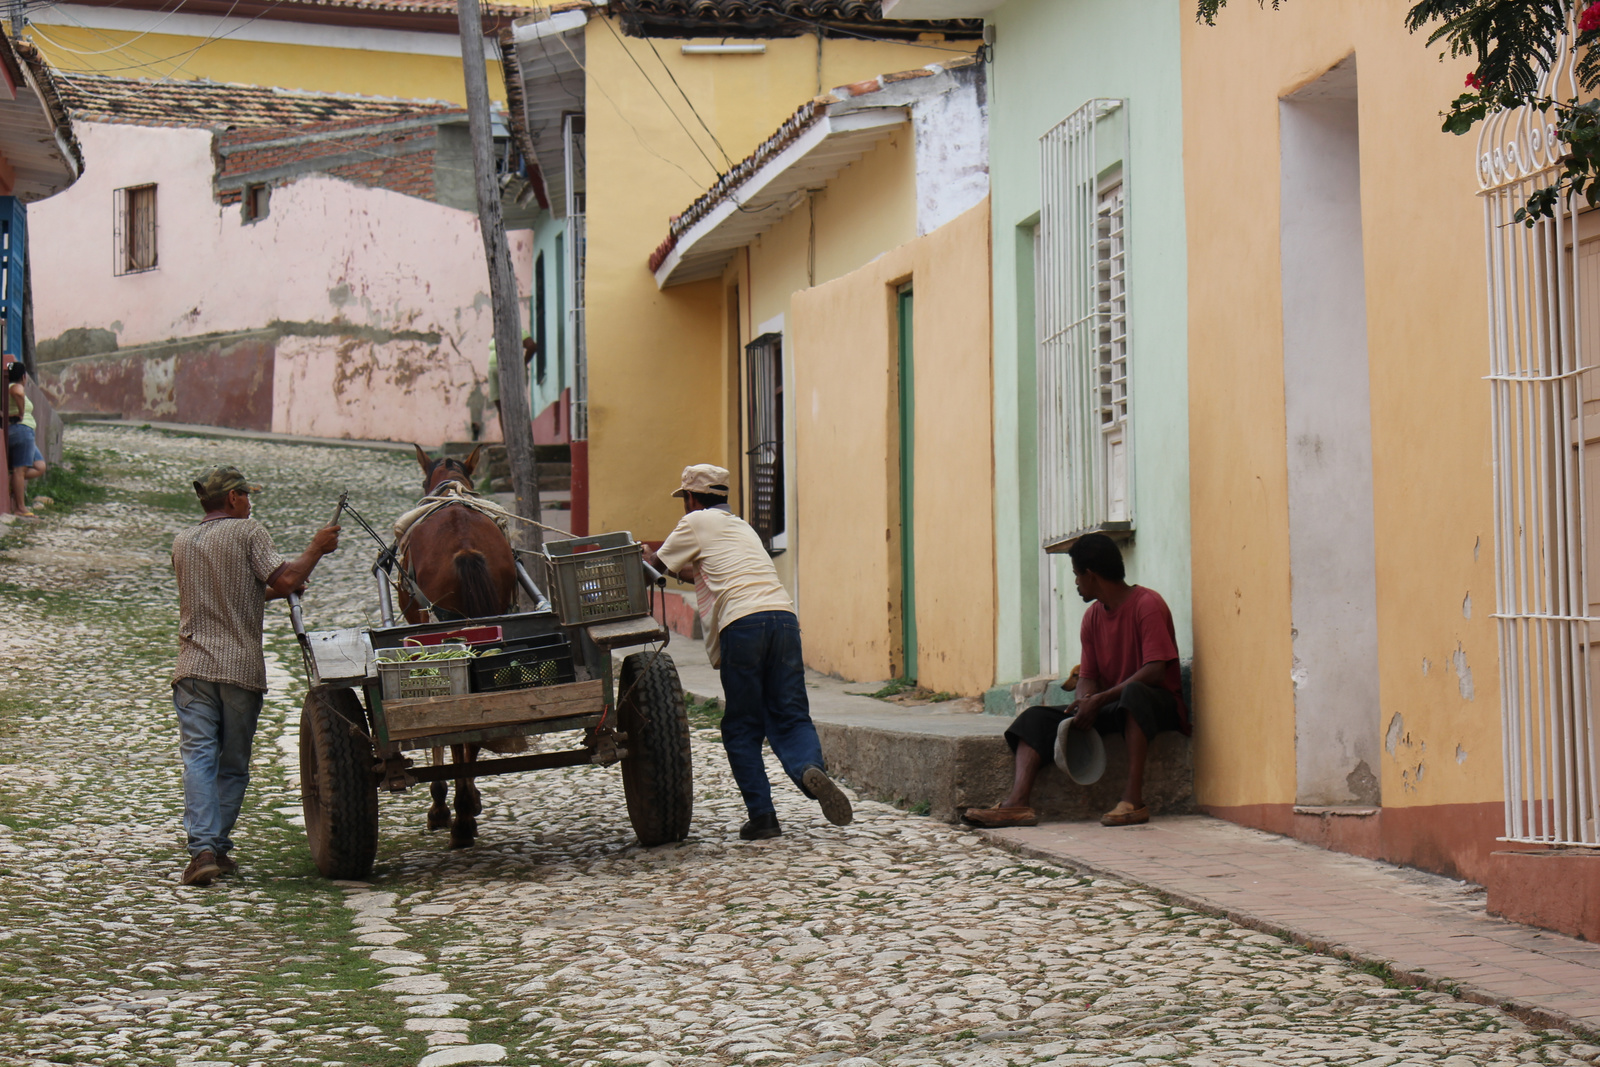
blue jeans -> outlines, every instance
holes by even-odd
[[[173,684],[173,699],[179,726],[184,788],[184,824],[191,856],[208,850],[221,857],[232,851],[233,843],[229,835],[238,818],[248,783],[252,744],[265,694],[228,684],[185,678]]]
[[[751,817],[775,812],[762,754],[763,739],[768,742],[791,780],[810,798],[800,779],[808,767],[825,768],[819,740],[809,713],[798,621],[791,611],[767,611],[745,616],[720,630],[721,663],[720,672],[726,702],[720,731],[730,766]]]

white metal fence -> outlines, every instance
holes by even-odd
[[[1600,473],[1600,454],[1589,456],[1590,447],[1600,447],[1600,392],[1592,365],[1600,344],[1600,216],[1569,200],[1531,228],[1515,222],[1512,215],[1533,190],[1551,183],[1562,152],[1549,114],[1523,110],[1492,115],[1479,132],[1478,176],[1485,210],[1489,305],[1498,631],[1500,659],[1506,839],[1551,844],[1600,845],[1600,799],[1597,795],[1596,717],[1593,691],[1600,641],[1591,642],[1591,628],[1600,625],[1594,595],[1600,595],[1600,493],[1589,478]],[[1548,76],[1546,94],[1575,97],[1569,52]]]
[[[1122,100],[1094,98],[1041,137],[1041,212],[1036,254],[1039,510],[1041,534],[1046,548],[1089,530],[1133,521],[1128,375],[1129,335],[1127,309],[1124,175],[1127,129]]]

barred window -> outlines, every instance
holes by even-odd
[[[114,190],[114,275],[123,275],[156,269],[158,261],[157,186],[153,184]]]
[[[757,338],[746,347],[748,386],[748,448],[749,521],[770,553],[776,554],[775,540],[785,531],[782,409],[783,405],[781,333],[768,333]]]
[[[1130,428],[1129,329],[1126,239],[1126,109],[1123,100],[1095,99],[1084,105],[1042,138],[1041,206],[1035,274],[1038,339],[1040,530],[1045,549],[1057,550],[1091,530],[1124,535],[1133,528],[1133,467]]]

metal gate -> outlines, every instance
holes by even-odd
[[[1506,840],[1565,845],[1600,845],[1600,799],[1597,795],[1596,716],[1592,688],[1600,642],[1592,640],[1590,629],[1600,625],[1600,580],[1600,487],[1589,480],[1600,474],[1600,418],[1600,383],[1592,366],[1600,345],[1600,215],[1569,199],[1531,228],[1513,221],[1513,214],[1533,190],[1552,184],[1562,152],[1551,114],[1525,109],[1492,115],[1480,128],[1477,167],[1485,214],[1489,304],[1497,610],[1500,661]],[[1570,99],[1578,95],[1567,48],[1547,77],[1543,95]]]

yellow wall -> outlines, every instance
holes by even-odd
[[[49,25],[32,27],[28,35],[52,64],[70,76],[74,72],[102,73],[122,78],[206,79],[219,82],[269,86],[313,92],[341,93],[447,101],[464,105],[465,98],[460,56],[438,56],[222,39],[211,41],[189,36]],[[504,82],[498,61],[488,61],[488,82],[491,99],[504,102]]]
[[[669,219],[699,197],[730,164],[749,154],[806,100],[833,87],[927,64],[939,55],[915,46],[848,39],[821,42],[811,37],[767,41],[766,55],[682,56],[679,42],[624,38],[608,19],[595,18],[586,29],[588,205],[587,309],[589,346],[591,530],[628,529],[643,539],[663,538],[681,514],[680,502],[667,498],[685,464],[710,461],[733,468],[742,462],[729,417],[726,288],[730,277],[657,290],[646,261],[666,235]],[[769,316],[750,306],[750,289],[743,288],[740,331],[746,336]],[[697,120],[661,68],[669,67],[698,112]],[[698,120],[714,131],[723,148],[713,145]]]
[[[1191,495],[1193,540],[1197,792],[1202,803],[1221,806],[1293,803],[1296,778],[1279,238],[1279,98],[1315,79],[1353,51],[1357,55],[1364,252],[1370,374],[1381,726],[1404,714],[1404,735],[1380,760],[1384,808],[1496,801],[1501,795],[1493,568],[1483,229],[1473,170],[1473,141],[1439,133],[1437,112],[1460,91],[1467,64],[1444,62],[1401,26],[1403,5],[1325,0],[1262,11],[1252,4],[1230,4],[1214,29],[1184,21],[1184,158],[1189,246]],[[1459,650],[1471,672],[1474,698],[1466,699],[1452,659]]]
[[[899,559],[896,288],[910,281],[914,295],[915,470],[914,529],[920,684],[930,689],[977,695],[993,684],[995,605],[990,347],[989,213],[987,200],[939,229],[896,248],[848,275],[793,295],[789,332],[795,359],[795,410],[799,476],[797,524],[801,547],[801,611],[808,665],[848,679],[888,678],[898,636]],[[866,198],[858,204],[863,222],[873,206]]]

